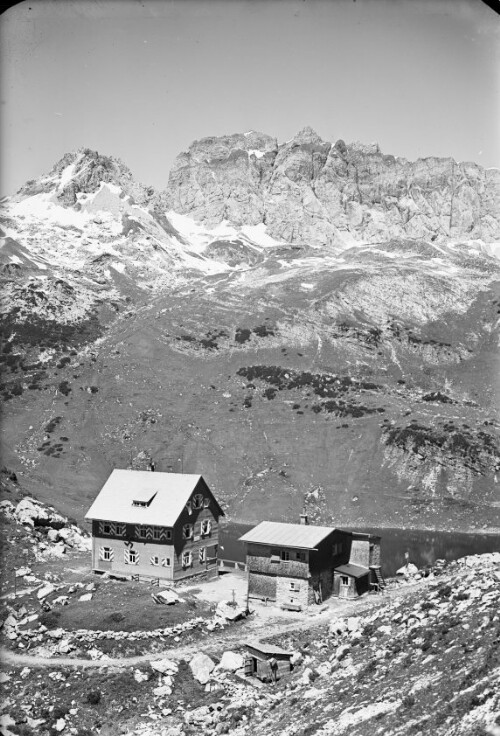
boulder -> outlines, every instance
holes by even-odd
[[[37,595],[37,599],[41,600],[45,598],[49,595],[54,592],[55,588],[54,584],[49,583],[38,590]]]
[[[359,630],[361,627],[361,619],[357,617],[349,617],[346,622],[348,631],[353,632]]]
[[[408,564],[400,568],[396,571],[396,575],[404,576],[407,577],[415,575],[419,572],[417,566],[412,563],[408,563]]]
[[[150,665],[153,670],[162,674],[167,673],[175,673],[178,671],[178,667],[177,663],[171,660],[167,659],[163,659],[159,660],[151,661]]]
[[[93,595],[92,593],[85,593],[79,597],[79,601],[84,602],[90,601],[92,599]]]
[[[329,633],[331,636],[335,636],[343,634],[347,629],[347,625],[344,619],[333,619],[329,625]]]
[[[304,660],[303,654],[300,652],[294,652],[290,660],[292,666],[295,667],[299,666]]]
[[[244,659],[242,655],[238,653],[229,650],[224,652],[220,661],[219,666],[220,669],[231,671],[233,672],[243,667],[244,665]]]
[[[206,684],[208,681],[216,663],[207,655],[201,652],[199,652],[193,657],[189,663],[190,668],[194,678],[202,684]]]
[[[220,618],[232,621],[238,620],[246,616],[246,611],[244,606],[239,605],[233,606],[230,601],[220,601],[217,606],[215,615]]]
[[[172,590],[167,588],[156,593],[155,596],[163,601],[167,604],[170,605],[177,603],[181,601],[181,599],[176,592]]]
[[[153,689],[154,696],[155,695],[161,697],[165,697],[172,694],[172,688],[167,685],[162,685]]]

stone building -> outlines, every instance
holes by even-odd
[[[184,474],[114,469],[85,516],[92,521],[92,569],[97,572],[106,571],[151,579],[161,579],[172,583],[190,576],[210,573],[217,574],[217,561],[219,530],[219,519],[225,515],[202,476]]]
[[[380,537],[328,527],[309,525],[306,514],[302,514],[300,524],[294,524],[263,521],[240,538],[246,545],[246,560],[248,572],[248,598],[267,599],[291,610],[301,610],[314,603],[319,603],[332,594],[342,597],[355,597],[374,587],[379,587],[383,583],[380,572]]]

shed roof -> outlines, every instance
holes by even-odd
[[[356,578],[360,578],[365,576],[369,574],[369,570],[368,568],[350,563],[348,563],[335,568],[335,572],[346,575]]]
[[[295,524],[267,521],[263,521],[255,527],[242,536],[239,541],[304,549],[313,549],[335,529],[335,528],[303,524]]]
[[[200,480],[203,480],[201,475],[141,471],[126,469],[114,469],[88,511],[85,518],[89,519],[106,520],[124,523],[132,523],[173,526]],[[221,515],[224,513],[217,504]]]
[[[244,642],[245,647],[250,647],[266,655],[272,656],[276,654],[281,655],[292,656],[294,651],[285,650],[280,647],[273,644],[265,643],[261,642],[257,640],[249,640]]]

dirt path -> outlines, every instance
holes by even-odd
[[[199,651],[207,653],[217,653],[232,646],[240,647],[244,640],[254,638],[265,639],[280,634],[304,631],[320,627],[328,623],[332,618],[363,614],[386,605],[396,599],[404,597],[425,586],[427,581],[420,582],[389,591],[381,595],[350,601],[341,602],[337,600],[324,612],[309,616],[306,620],[284,623],[282,619],[277,618],[263,622],[256,618],[249,618],[243,628],[239,626],[233,631],[227,630],[220,633],[207,635],[206,640],[199,641],[183,646],[167,647],[164,651],[128,657],[105,658],[96,660],[67,657],[46,657],[19,653],[0,647],[0,660],[4,665],[33,667],[51,667],[69,666],[85,668],[116,667],[121,668],[132,667],[165,657],[174,660],[186,659]]]

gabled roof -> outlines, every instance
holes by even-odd
[[[350,563],[348,563],[335,568],[335,572],[352,577],[356,578],[360,578],[365,576],[369,574],[369,569],[362,566],[357,565]]]
[[[293,524],[267,521],[263,521],[255,527],[242,536],[239,541],[303,549],[313,549],[330,534],[334,531],[335,528],[303,524]]]
[[[105,520],[123,523],[151,524],[161,526],[173,526],[178,518],[198,483],[203,480],[201,475],[181,474],[132,470],[128,469],[114,469],[87,513],[85,519]],[[214,501],[220,515],[224,515],[218,503]]]
[[[269,655],[274,655],[274,654],[290,656],[290,658],[293,654],[293,651],[285,650],[278,646],[269,643],[265,643],[255,639],[253,640],[248,640],[242,643],[246,646],[250,647],[264,654]]]

